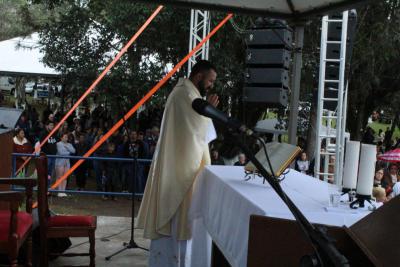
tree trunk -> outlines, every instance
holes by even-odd
[[[25,106],[26,100],[25,89],[26,77],[24,77],[20,76],[16,78],[16,84],[15,89],[16,97],[15,104],[16,108],[26,107]]]
[[[316,142],[316,130],[318,126],[317,123],[317,103],[318,93],[314,93],[313,96],[309,119],[309,126],[307,132],[307,138],[306,153],[308,156],[311,161],[315,156]]]
[[[396,126],[398,126],[399,122],[400,111],[398,110],[397,110],[394,116],[394,120],[393,118],[391,127],[390,136],[391,137],[387,137],[391,139],[395,130]]]

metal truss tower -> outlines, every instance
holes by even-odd
[[[196,10],[192,9],[191,11],[190,30],[189,51],[196,47],[201,41],[203,39],[209,34],[210,30],[210,12],[206,11]],[[188,70],[187,75],[188,77],[193,66],[197,61],[199,59],[208,59],[209,51],[209,42],[207,41],[188,61]]]

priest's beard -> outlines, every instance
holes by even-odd
[[[209,88],[207,88],[205,87],[205,83],[202,79],[200,82],[199,80],[198,87],[199,91],[202,97],[205,97]]]

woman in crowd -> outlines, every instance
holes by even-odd
[[[380,167],[376,168],[374,179],[374,187],[384,187],[382,186],[382,182],[384,175],[384,168]]]
[[[61,139],[62,140],[57,143],[57,155],[66,156],[68,156],[75,153],[75,149],[72,145],[72,144],[68,142],[69,134],[66,132],[61,135]],[[69,170],[70,166],[70,160],[67,158],[57,158],[55,162],[55,167],[57,180],[61,177]],[[58,186],[58,190],[66,190],[67,180],[65,180],[61,182],[62,183]],[[68,196],[64,193],[58,193],[58,197],[63,197]]]
[[[303,151],[300,156],[300,158],[296,161],[295,166],[295,170],[296,170],[304,174],[308,174],[309,173],[310,165],[310,161],[308,160],[306,152]]]
[[[32,146],[29,142],[25,137],[25,133],[23,129],[19,127],[16,131],[16,135],[13,139],[13,152],[16,153],[32,153],[33,151]],[[18,170],[27,158],[26,156],[21,156],[23,157],[17,157],[16,160],[16,170],[14,171]],[[25,172],[26,171],[24,171],[20,172],[21,175],[24,176]]]

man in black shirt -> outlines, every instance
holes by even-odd
[[[58,141],[55,136],[50,136],[46,141],[42,147],[41,150],[43,152],[47,155],[56,155],[57,153],[57,143]],[[46,121],[45,129],[40,136],[40,142],[43,142],[45,139],[54,128],[54,122],[50,121]],[[51,179],[55,166],[55,158],[48,158],[48,179]]]

